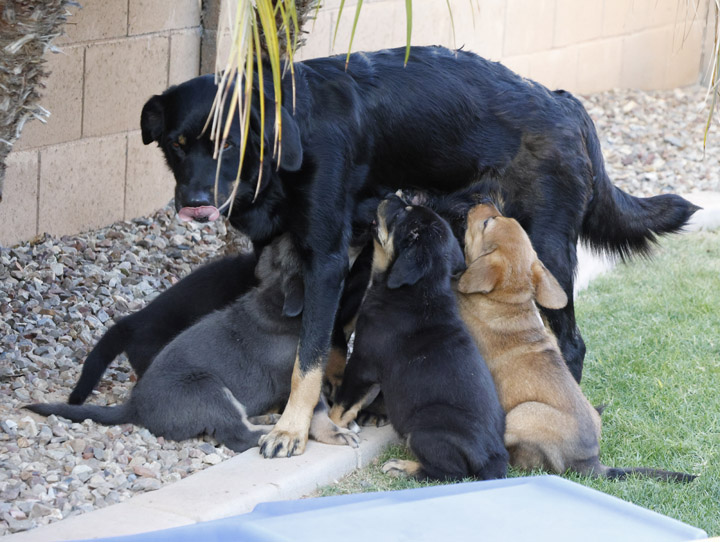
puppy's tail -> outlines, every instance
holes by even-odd
[[[105,425],[114,425],[128,423],[135,423],[134,409],[130,401],[120,405],[114,406],[84,405],[71,405],[63,403],[37,403],[24,406],[24,408],[45,416],[54,415],[61,416],[75,422],[79,423],[87,419],[90,419]]]
[[[632,196],[613,185],[606,172],[598,138],[594,125],[584,108],[580,107],[585,122],[584,131],[586,147],[591,163],[593,179],[593,194],[587,208],[582,225],[581,236],[595,250],[615,253],[625,260],[634,254],[648,256],[658,235],[681,231],[693,213],[701,208],[674,194],[667,194],[644,198]]]
[[[693,481],[696,477],[696,475],[653,468],[639,467],[622,468],[610,467],[602,464],[596,459],[593,463],[585,468],[577,469],[582,474],[587,474],[596,477],[601,477],[611,479],[623,480],[629,475],[636,474],[668,482],[687,483]]]
[[[114,358],[124,351],[130,336],[125,319],[121,319],[105,333],[93,349],[84,362],[79,380],[69,397],[68,403],[72,405],[78,405],[83,403],[91,393]]]

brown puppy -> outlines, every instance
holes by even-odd
[[[640,473],[666,480],[687,482],[695,478],[691,475],[648,468],[611,468],[599,462],[600,416],[583,394],[566,365],[554,336],[546,329],[536,303],[550,309],[561,309],[567,302],[567,296],[557,281],[539,260],[525,231],[514,219],[503,217],[492,204],[481,204],[469,211],[465,242],[465,253],[467,269],[458,282],[458,301],[462,317],[474,337],[493,376],[500,401],[506,413],[505,444],[509,451],[512,465],[523,469],[542,468],[558,473],[571,470],[581,474],[611,478],[623,478],[630,473]]]

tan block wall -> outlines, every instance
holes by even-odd
[[[198,74],[200,63],[200,2],[196,0],[84,0],[81,8],[71,7],[72,14],[65,28],[66,35],[54,40],[63,53],[47,53],[49,75],[39,103],[52,113],[46,125],[34,120],[26,125],[9,158],[3,200],[0,204],[0,246],[8,246],[46,232],[55,235],[71,234],[149,213],[166,204],[172,198],[174,181],[156,147],[142,145],[139,127],[142,106],[150,96]]]
[[[561,88],[578,93],[589,93],[614,88],[661,89],[696,83],[700,77],[702,56],[708,36],[715,26],[708,28],[707,21],[714,18],[705,0],[449,0],[454,20],[454,39],[446,2],[438,0],[413,0],[413,45],[436,44],[452,47],[464,47],[490,59],[500,61],[522,75],[536,80],[552,88]],[[366,0],[363,5],[352,51],[369,50],[405,45],[405,0]],[[356,2],[349,0],[345,3],[335,45],[332,38],[338,16],[339,0],[328,0],[321,11],[307,45],[299,54],[301,59],[347,52]]]

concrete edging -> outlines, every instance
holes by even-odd
[[[304,454],[290,458],[276,459],[265,459],[253,448],[228,460],[154,491],[135,496],[124,502],[3,538],[9,542],[43,542],[120,536],[176,527],[233,516],[249,512],[260,502],[296,499],[315,491],[319,487],[331,483],[355,469],[366,466],[390,444],[399,442],[399,438],[390,425],[380,428],[364,427],[360,433],[361,441],[359,448],[328,445],[310,441]]]

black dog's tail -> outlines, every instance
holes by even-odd
[[[640,467],[620,468],[610,467],[600,464],[598,469],[592,472],[596,476],[621,480],[632,474],[638,474],[649,477],[668,482],[687,483],[693,481],[696,477],[696,475],[653,468]]]
[[[639,467],[622,468],[610,467],[602,464],[597,456],[593,458],[575,463],[570,469],[584,475],[587,475],[598,478],[604,478],[621,480],[626,478],[628,475],[637,474],[664,481],[670,482],[687,483],[693,481],[696,477],[695,475],[653,468]]]
[[[90,419],[105,425],[114,425],[128,423],[135,423],[134,408],[131,403],[127,402],[121,405],[113,406],[85,405],[71,405],[63,403],[39,403],[27,405],[24,408],[45,416],[54,415],[61,416],[75,422],[79,423],[87,419]]]
[[[114,358],[124,351],[130,336],[126,323],[121,319],[105,333],[87,357],[83,365],[80,377],[75,387],[69,396],[68,403],[72,405],[78,405],[84,402],[98,383],[107,368]]]
[[[594,250],[615,252],[625,261],[633,254],[648,255],[658,235],[677,232],[681,230],[698,207],[678,195],[668,194],[644,198],[632,196],[613,185],[607,174],[596,130],[586,111],[580,105],[579,109],[584,117],[584,134],[586,146],[593,170],[593,195],[585,215],[580,235]]]

